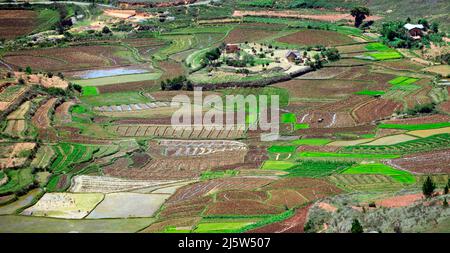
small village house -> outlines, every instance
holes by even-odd
[[[293,51],[291,50],[286,53],[286,58],[289,62],[293,62],[302,61],[302,58],[299,52],[297,51]]]
[[[227,54],[239,52],[237,51],[240,51],[240,49],[238,45],[236,44],[228,44],[225,46],[225,50]]]
[[[414,39],[421,39],[421,38],[424,33],[424,29],[425,29],[423,25],[419,24],[413,24],[407,23],[409,24],[405,24],[404,27],[407,31],[408,36],[409,36]]]

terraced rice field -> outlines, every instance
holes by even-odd
[[[176,128],[166,125],[154,125],[141,124],[137,125],[119,125],[111,126],[110,129],[116,133],[121,136],[128,137],[159,137],[185,139],[239,139],[243,137],[245,133],[245,129],[244,126],[238,126],[234,129],[226,129],[220,130],[210,129],[207,127],[203,127],[202,129],[198,130],[192,128],[188,129],[184,128],[185,127]]]
[[[345,35],[338,33],[334,31],[318,30],[304,30],[297,32],[278,39],[276,40],[283,43],[301,45],[308,45],[312,46],[316,45],[331,46],[353,43],[355,42],[353,39]]]
[[[450,143],[450,134],[438,134],[427,137],[409,141],[399,143],[392,145],[369,146],[367,145],[349,146],[343,148],[343,152],[353,153],[380,154],[402,154],[424,152],[432,150],[436,150],[443,149],[447,148]]]
[[[342,172],[342,174],[349,174],[353,175],[362,174],[376,174],[385,175],[390,177],[396,181],[400,183],[411,184],[415,182],[415,177],[410,173],[402,170],[398,170],[386,165],[382,164],[363,164],[351,167]]]
[[[369,191],[377,191],[381,192],[386,191],[396,191],[402,189],[404,186],[390,177],[385,175],[375,174],[360,175],[344,174],[331,175],[328,179],[339,187],[345,190],[350,191],[359,191],[364,192]]]

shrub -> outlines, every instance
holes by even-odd
[[[352,223],[351,232],[352,233],[363,233],[363,228],[359,221],[356,219],[354,219]]]
[[[436,187],[435,183],[432,180],[429,176],[428,176],[426,180],[424,182],[422,187],[422,191],[425,197],[426,196],[428,198],[432,196]]]

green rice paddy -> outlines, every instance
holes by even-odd
[[[266,160],[261,168],[261,169],[274,170],[285,170],[290,168],[294,166],[295,165],[293,162],[285,161],[280,161]]]
[[[344,153],[324,152],[301,152],[296,155],[300,158],[340,158],[361,159],[392,159],[401,157],[399,155],[385,154],[366,154],[360,153],[362,154],[354,153]]]
[[[268,148],[268,152],[275,153],[291,153],[296,151],[297,146],[272,146]]]
[[[387,129],[398,129],[411,131],[418,130],[438,129],[439,128],[450,127],[450,122],[441,122],[437,123],[433,123],[417,124],[381,124],[377,127]]]
[[[295,145],[301,145],[318,146],[322,146],[327,144],[331,142],[333,140],[327,139],[314,138],[312,139],[301,139],[292,141],[291,143]]]
[[[418,78],[415,78],[403,76],[399,76],[389,81],[390,84],[395,85],[409,85],[419,80]]]
[[[360,95],[375,96],[380,96],[385,94],[386,93],[385,91],[375,90],[361,90],[363,91],[355,92],[356,95]]]
[[[414,183],[415,181],[415,177],[410,173],[402,170],[398,170],[386,165],[382,164],[374,163],[376,164],[362,164],[352,167],[349,168],[343,172],[341,173],[344,174],[377,174],[386,175],[401,183],[410,184]]]

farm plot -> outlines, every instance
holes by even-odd
[[[2,195],[14,193],[18,191],[20,191],[27,188],[32,185],[34,181],[34,177],[33,172],[31,168],[20,168],[22,169],[9,170],[5,173],[8,178],[8,182],[0,186],[0,194]]]
[[[350,191],[359,191],[363,192],[378,191],[397,191],[405,187],[404,185],[390,177],[385,175],[375,174],[359,174],[355,175],[349,174],[339,174],[328,177],[328,179],[339,187],[345,190]]]
[[[382,99],[374,99],[367,102],[363,103],[359,105],[353,109],[352,114],[355,119],[358,123],[368,123],[387,118],[397,111],[402,108],[402,104],[390,100]]]
[[[294,215],[291,217],[282,221],[277,222],[261,227],[246,232],[250,233],[300,233],[304,232],[304,227],[309,209],[309,205],[296,210]]]
[[[134,64],[134,60],[130,58],[130,53],[125,47],[115,46],[101,46],[93,45],[91,46],[75,46],[64,48],[56,48],[40,49],[26,50],[7,53],[3,58],[6,63],[16,68],[29,66],[34,70],[60,72],[88,69],[106,67]]]
[[[376,146],[362,145],[343,147],[343,152],[349,153],[384,154],[389,155],[399,154],[416,153],[429,151],[434,150],[446,149],[450,143],[450,134],[438,134],[432,136],[409,141],[399,143],[391,145],[380,145]]]
[[[0,90],[0,111],[3,111],[7,109],[12,103],[14,101],[26,92],[29,88],[28,86],[20,85],[10,85],[5,88],[2,87]]]
[[[317,161],[303,160],[305,161],[300,161],[294,165],[284,170],[289,174],[283,176],[292,177],[308,177],[313,178],[322,177],[330,175],[334,173],[338,173],[343,170],[353,165],[353,162],[349,162],[341,161],[343,162],[333,161]]]
[[[118,177],[133,179],[146,180],[151,179],[162,180],[194,179],[199,177],[203,172],[220,167],[232,167],[236,165],[244,163],[245,152],[239,151],[230,151],[227,152],[212,154],[205,156],[199,156],[194,159],[187,157],[171,157],[154,159],[149,162],[140,168],[128,168],[128,161],[118,160],[114,163],[103,168],[103,172],[107,175]],[[235,159],[229,159],[229,157],[233,157]]]
[[[71,115],[69,111],[70,107],[75,104],[74,102],[70,101],[66,101],[61,104],[62,105],[57,106],[55,110],[54,121],[55,123],[60,125],[62,124],[66,124],[71,122]]]
[[[376,174],[385,175],[390,177],[396,181],[400,183],[411,184],[415,182],[415,177],[410,173],[402,170],[398,170],[386,165],[382,164],[361,164],[349,168],[341,173],[344,174],[349,174],[353,175],[358,174]]]
[[[124,112],[139,111],[153,109],[164,107],[171,107],[171,103],[167,102],[147,102],[149,103],[129,104],[116,105],[108,106],[97,106],[93,108],[95,111],[104,112]],[[180,104],[176,102],[172,104],[178,107]]]
[[[383,154],[359,153],[346,153],[326,152],[322,152],[307,151],[303,152],[300,152],[298,155],[299,158],[304,159],[314,158],[331,159],[337,159],[360,160],[372,160],[389,159],[398,158],[399,156],[400,155],[390,154]],[[359,146],[350,146],[353,147],[361,147]],[[369,146],[362,146],[365,147],[371,147]],[[347,151],[347,149],[343,150]]]
[[[408,134],[424,138],[425,137],[429,137],[434,135],[443,134],[449,134],[450,132],[450,127],[445,127],[441,128],[431,129],[421,130],[417,130],[408,132]]]
[[[109,193],[111,194],[106,194],[104,200],[93,209],[86,218],[89,219],[114,218],[150,217],[152,217],[155,213],[170,195],[171,194],[151,194],[129,193]]]
[[[0,216],[0,223],[4,225],[0,227],[0,232],[5,233],[91,233],[94,231],[100,233],[133,233],[139,231],[148,226],[155,220],[152,218],[116,219],[83,219],[79,220],[69,219],[53,219],[45,217],[36,217],[12,215]]]
[[[310,46],[319,45],[328,46],[326,47],[345,44],[354,43],[355,41],[350,37],[334,31],[320,30],[315,30],[310,29],[306,30],[303,30],[277,39],[277,41],[284,43],[298,45],[306,45]]]
[[[88,215],[104,198],[103,194],[95,193],[74,194],[70,193],[47,193],[34,205],[26,209],[22,213],[22,215],[37,216],[41,216],[58,218],[75,219],[81,219]]]
[[[31,33],[35,27],[37,22],[37,12],[30,10],[0,10],[0,39],[13,39],[17,37]]]
[[[228,129],[216,130],[209,127],[205,126],[200,130],[195,130],[194,128],[174,127],[167,125],[156,125],[141,124],[137,125],[119,125],[111,126],[109,129],[121,136],[128,137],[151,137],[149,136],[164,138],[196,139],[238,139],[243,138],[246,131],[244,126],[237,126],[232,129]]]
[[[395,144],[412,140],[416,140],[418,138],[408,135],[404,134],[400,134],[398,135],[393,135],[380,138],[373,141],[361,144],[362,145],[391,145]]]
[[[13,196],[13,202],[4,205],[3,202],[0,206],[0,215],[15,214],[17,213],[17,211],[32,204],[39,199],[43,192],[44,191],[40,188],[30,190],[27,194],[21,196],[11,195],[6,195],[9,196]]]
[[[228,34],[224,41],[226,43],[235,43],[254,42],[265,39],[273,36],[280,32],[278,30],[270,29],[274,27],[269,25],[265,27],[260,26],[256,25],[242,24],[237,26],[232,30]]]
[[[5,129],[4,128],[3,133],[13,137],[25,138],[25,132],[27,129],[28,125],[27,121],[25,117],[28,113],[31,107],[31,101],[26,101],[16,110],[8,115],[6,118],[7,121]]]
[[[167,156],[202,156],[217,153],[232,151],[246,151],[248,147],[244,143],[236,141],[227,141],[221,140],[215,141],[201,140],[197,141],[187,140],[160,140],[159,145],[163,148],[162,153]]]
[[[83,86],[94,86],[96,87],[105,85],[122,84],[122,83],[135,82],[150,81],[159,79],[161,77],[162,73],[158,72],[153,72],[155,73],[149,73],[133,74],[116,76],[95,78],[79,80],[72,80],[73,83],[76,84]]]
[[[428,152],[411,155],[404,156],[404,157],[387,161],[387,164],[399,169],[410,171],[414,173],[422,173],[426,174],[437,173],[450,173],[450,156],[449,154],[450,150],[446,149],[445,150],[432,152]]]
[[[444,127],[438,124],[445,122],[450,122],[450,116],[441,114],[434,114],[425,116],[395,119],[390,120],[382,122],[384,123],[378,126],[381,128],[395,128],[400,127],[398,129],[413,130],[421,130],[435,128]]]
[[[45,129],[50,127],[51,122],[50,118],[50,114],[53,109],[56,102],[57,102],[58,98],[50,98],[50,99],[37,109],[37,110],[32,118],[32,123],[37,127],[41,129]]]
[[[42,145],[38,150],[36,154],[34,159],[32,161],[30,167],[35,168],[45,169],[49,167],[53,158],[55,154],[55,153],[51,146],[47,145]]]
[[[306,100],[306,101],[315,99],[319,101],[329,102],[335,100],[345,98],[351,95],[356,92],[369,87],[369,83],[362,81],[334,80],[304,80],[294,79],[289,81],[276,84],[273,86],[287,89],[289,92],[291,102],[294,102],[298,100]]]
[[[390,84],[395,85],[409,85],[418,81],[419,80],[418,78],[414,78],[405,76],[399,76],[389,81]]]
[[[113,154],[118,151],[116,147],[108,145],[89,145],[85,144],[65,143],[59,143],[58,145],[52,146],[56,154],[56,159],[52,163],[50,167],[50,171],[57,173],[65,172],[66,173],[72,171],[72,165],[78,163],[82,163],[90,160],[93,158],[99,158]]]
[[[136,91],[127,91],[125,92],[104,93],[94,96],[84,96],[80,97],[81,101],[89,105],[94,106],[104,106],[121,105],[134,104],[147,103],[152,101],[140,92]]]
[[[36,147],[36,143],[28,142],[24,142],[20,143],[0,143],[0,146],[3,152],[0,153],[0,168],[8,168],[21,167],[27,160],[32,153],[32,152]]]
[[[104,193],[125,192],[136,191],[134,190],[144,189],[150,192],[151,189],[157,190],[163,188],[171,187],[171,186],[179,184],[182,181],[170,180],[134,180],[104,176],[100,176],[78,175],[73,178],[73,183],[68,192],[81,193]]]

